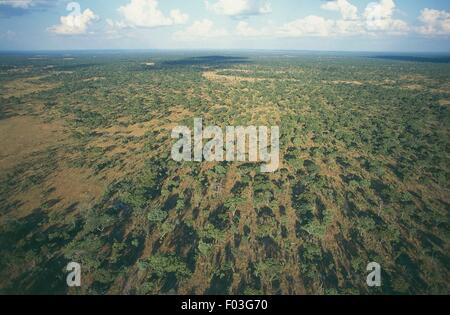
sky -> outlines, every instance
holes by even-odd
[[[416,52],[441,52],[450,53],[450,0],[206,0],[80,0],[76,2],[61,0],[0,0],[0,50],[71,50],[94,49],[261,49],[294,50],[361,51]]]

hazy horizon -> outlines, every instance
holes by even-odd
[[[231,48],[227,49],[207,48],[194,48],[190,49],[174,48],[142,48],[138,49],[126,48],[117,48],[113,49],[109,48],[99,49],[91,48],[93,49],[86,48],[88,49],[9,49],[0,50],[0,54],[11,53],[65,53],[88,52],[191,52],[189,53],[196,52],[242,52],[247,53],[254,52],[281,53],[316,54],[377,54],[408,55],[424,56],[429,55],[434,55],[445,56],[450,55],[450,51],[392,51],[382,50],[384,51],[364,50],[319,50],[297,49],[265,49],[263,48],[259,49]]]

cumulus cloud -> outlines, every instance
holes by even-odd
[[[417,28],[417,32],[423,35],[435,36],[444,35],[450,35],[450,13],[446,11],[441,11],[433,9],[426,8],[421,11],[421,15],[419,16],[419,20],[424,24]]]
[[[405,34],[411,30],[407,23],[394,17],[396,6],[394,0],[381,0],[369,3],[362,14],[358,14],[358,8],[352,4],[349,0],[330,0],[320,6],[323,10],[338,11],[341,15],[341,19],[328,19],[324,17],[316,15],[311,15],[291,21],[276,27],[254,28],[246,22],[239,22],[236,28],[236,35],[246,37],[270,36],[275,37],[319,37],[371,35],[380,35],[384,34],[393,35],[400,35]],[[436,14],[434,19],[428,18],[432,26],[431,29],[435,31],[437,29],[443,30],[446,24],[444,14]]]
[[[95,21],[99,19],[99,18],[91,9],[87,9],[82,12],[78,9],[73,11],[69,15],[60,17],[60,24],[52,26],[48,30],[54,33],[62,35],[75,35],[86,34],[89,26]],[[67,9],[71,11],[74,3],[68,3]]]
[[[345,0],[335,0],[331,1],[327,1],[325,4],[321,5],[321,8],[327,10],[340,12],[341,15],[344,20],[354,20],[358,19],[358,10],[356,6],[352,5],[349,1]]]
[[[236,28],[236,35],[243,37],[290,37],[294,38],[305,37],[319,37],[342,36],[352,36],[364,34],[366,33],[363,22],[359,20],[337,20],[327,19],[323,17],[314,15],[310,15],[303,18],[297,19],[279,26],[272,26],[260,28],[255,28],[249,25],[249,23],[243,21],[239,22]]]
[[[271,27],[266,27],[258,29],[255,28],[250,26],[248,22],[242,21],[241,21],[237,24],[236,29],[236,33],[238,36],[247,37],[268,37],[272,36],[274,31]]]
[[[366,22],[366,27],[368,31],[380,32],[397,33],[404,33],[408,31],[409,27],[407,23],[401,20],[393,18],[394,13],[396,6],[395,2],[392,0],[381,0],[377,2],[372,2],[368,4],[366,8],[364,13],[364,17]]]
[[[240,21],[237,25],[235,31],[237,36],[246,37],[325,37],[335,34],[336,26],[336,21],[330,19],[326,19],[320,16],[311,15],[277,26],[273,25],[265,27],[256,28],[251,26],[247,21]]]
[[[217,38],[224,37],[228,35],[228,30],[221,28],[215,28],[214,24],[211,20],[207,19],[202,20],[194,21],[194,23],[186,28],[185,30],[179,31],[174,34],[175,39],[184,40],[188,41],[191,40],[197,40]]]
[[[257,0],[218,0],[214,3],[210,3],[209,1],[204,1],[207,9],[217,14],[238,17],[266,14],[272,11],[269,1]]]
[[[361,21],[345,20],[337,20],[327,19],[320,16],[310,15],[310,16],[287,23],[277,29],[275,34],[282,37],[320,37],[343,36],[354,36],[364,34],[366,33],[363,23]]]
[[[396,6],[394,0],[381,0],[369,3],[360,17],[357,7],[352,4],[347,0],[333,0],[325,2],[321,7],[322,9],[336,11],[340,12],[342,18],[337,20],[327,19],[320,16],[312,15],[287,23],[280,28],[278,33],[285,36],[293,37],[316,36],[355,36],[365,34],[381,34],[398,35],[407,33],[410,29],[407,23],[402,20],[396,19],[394,17]]]
[[[364,26],[364,25],[363,21],[359,20],[337,20],[333,29],[333,33],[336,35],[343,36],[353,36],[366,34],[368,33]]]
[[[184,24],[188,21],[189,17],[188,15],[181,12],[181,11],[177,9],[170,11],[170,15],[174,24]]]
[[[115,21],[111,19],[106,19],[106,22],[107,26],[105,31],[109,39],[118,39],[124,37],[129,37],[127,36],[127,32],[124,32],[125,30],[128,26],[122,21]]]
[[[293,37],[314,36],[318,36],[322,37],[331,35],[335,23],[334,21],[320,16],[311,15],[285,24],[278,29],[278,34],[285,37]]]
[[[129,4],[119,7],[118,11],[122,16],[124,20],[118,23],[124,26],[135,27],[152,28],[182,24],[186,23],[189,17],[178,9],[172,10],[167,16],[159,9],[157,0],[131,0]]]

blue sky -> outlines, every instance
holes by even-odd
[[[78,49],[280,49],[358,51],[405,51],[450,52],[450,1],[444,0],[233,0],[83,0],[73,3],[62,0],[0,0],[0,50],[55,50]]]

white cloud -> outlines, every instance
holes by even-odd
[[[327,1],[325,4],[321,5],[321,8],[327,10],[335,11],[339,11],[341,14],[343,19],[346,20],[354,20],[358,19],[358,11],[357,7],[353,5],[346,0],[334,0],[332,1]]]
[[[274,31],[272,27],[265,27],[258,29],[255,28],[249,25],[249,23],[244,21],[241,21],[237,24],[236,29],[236,33],[238,36],[245,37],[269,37],[273,35],[274,35]]]
[[[365,10],[364,15],[367,30],[375,32],[385,32],[393,34],[399,34],[408,32],[410,28],[407,23],[401,20],[393,18],[393,16],[396,6],[394,0],[381,0],[377,2],[372,2],[368,4]]]
[[[305,17],[285,24],[278,29],[278,35],[285,37],[295,37],[314,36],[318,36],[323,37],[332,35],[335,22],[334,20],[326,19],[323,17],[312,15]]]
[[[419,16],[419,20],[424,24],[417,28],[417,32],[423,35],[435,36],[438,35],[450,35],[450,13],[446,11],[441,11],[433,9],[426,8],[421,11],[421,15]]]
[[[115,31],[123,29],[127,27],[127,25],[122,21],[114,21],[111,19],[106,19],[106,22],[108,27],[108,31]]]
[[[121,24],[133,27],[153,28],[157,27],[174,25],[186,23],[189,17],[178,9],[172,10],[167,17],[158,7],[158,0],[131,0],[129,4],[119,7],[118,11],[124,17],[124,21],[120,22]]]
[[[364,14],[367,19],[383,19],[392,17],[394,10],[396,6],[394,1],[392,0],[381,0],[377,2],[372,2],[368,4],[365,10]]]
[[[320,37],[343,36],[352,36],[364,34],[366,33],[363,22],[358,20],[338,20],[326,19],[320,16],[310,15],[310,16],[292,21],[280,26],[270,26],[256,29],[248,24],[250,23],[243,21],[239,22],[236,28],[236,35],[243,37]]]
[[[98,20],[99,18],[92,10],[88,8],[82,12],[73,12],[66,16],[60,16],[60,25],[55,25],[49,28],[48,30],[54,33],[62,35],[76,35],[83,34],[87,33],[88,28],[90,24],[94,21]]]
[[[311,15],[288,22],[283,25],[258,28],[253,27],[248,23],[244,21],[239,22],[236,28],[236,35],[243,37],[319,37],[373,35],[400,35],[405,34],[411,30],[406,22],[394,18],[394,15],[396,6],[394,0],[381,0],[369,3],[366,8],[363,14],[359,15],[357,7],[352,4],[347,0],[331,0],[321,6],[322,9],[336,11],[340,12],[342,18],[338,19],[328,19],[324,17],[315,15]],[[443,21],[442,12],[436,21]],[[445,23],[434,22],[441,25],[440,30],[444,27]]]
[[[333,30],[335,35],[346,36],[354,36],[358,35],[367,34],[363,21],[359,20],[337,20],[335,24],[334,30]]]
[[[188,21],[189,17],[188,15],[181,12],[181,11],[177,9],[170,11],[170,15],[172,19],[174,24],[184,24]]]
[[[218,0],[214,3],[210,5],[209,1],[204,1],[207,9],[217,14],[237,17],[242,16],[246,16],[266,14],[272,11],[269,1],[257,0]]]
[[[188,26],[185,30],[179,31],[174,34],[175,39],[188,41],[191,40],[198,40],[216,38],[224,37],[228,35],[227,29],[219,28],[215,28],[214,24],[211,20],[207,19],[195,21],[192,25]]]
[[[125,30],[128,26],[122,21],[114,21],[111,19],[106,19],[106,25],[107,23],[106,32],[105,30],[108,39],[119,39],[125,37],[130,37],[133,35],[129,32],[125,32]]]

